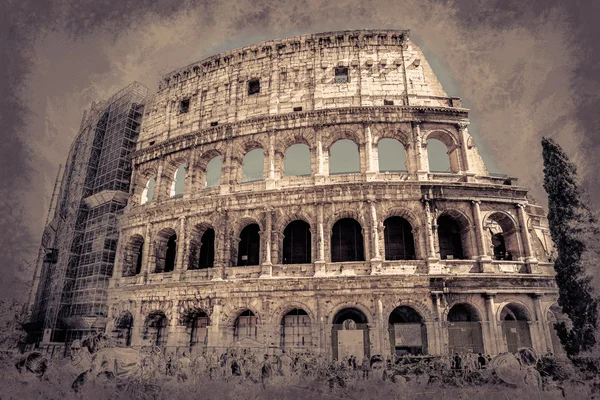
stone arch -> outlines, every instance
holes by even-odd
[[[191,347],[205,347],[208,343],[208,330],[207,328],[210,324],[210,317],[207,311],[200,308],[195,307],[186,309],[180,316],[180,325],[184,326],[189,339],[188,344]]]
[[[446,147],[450,169],[452,173],[458,173],[461,169],[462,164],[460,158],[460,146],[454,134],[448,130],[442,129],[437,129],[428,131],[424,134],[423,141],[425,147],[427,147],[427,140],[434,139],[439,141]],[[431,168],[429,168],[430,172]],[[429,159],[429,152],[428,157]]]
[[[360,152],[360,147],[365,143],[363,132],[362,133],[363,128],[360,126],[354,126],[354,129],[346,126],[341,126],[337,125],[325,128],[322,132],[322,140],[323,152],[329,152],[331,147],[336,141],[344,139],[349,139],[356,143],[359,148],[359,154]]]
[[[387,319],[391,354],[402,355],[407,354],[418,355],[427,354],[428,342],[427,331],[425,323],[425,317],[418,310],[411,306],[407,305],[399,305],[390,312]]]
[[[207,187],[220,186],[223,180],[223,167],[225,160],[224,150],[222,147],[223,142],[219,142],[219,145],[204,150],[195,162],[192,172],[193,176],[193,181],[198,183],[193,185],[192,190],[200,190]],[[208,182],[209,164],[218,157],[220,157],[221,165],[218,174],[217,182]]]
[[[373,144],[377,144],[380,140],[386,138],[399,140],[398,141],[406,148],[410,146],[410,139],[411,135],[410,131],[410,127],[406,126],[398,126],[398,124],[373,124],[371,128]]]
[[[177,172],[180,167],[185,166],[185,173],[183,177],[184,181],[185,182],[189,168],[189,155],[187,154],[175,153],[177,154],[171,154],[166,157],[163,166],[163,171],[162,188],[158,188],[165,198],[173,197],[173,185],[175,182]]]
[[[481,323],[483,314],[479,308],[472,303],[467,301],[457,301],[450,304],[444,312],[444,319],[446,323],[448,335],[448,342],[449,350],[451,354],[456,352],[461,353],[467,352],[478,353],[484,353],[483,331]]]
[[[154,164],[150,164],[144,166],[144,167],[134,171],[133,183],[133,187],[132,189],[134,194],[133,199],[135,203],[140,205],[145,204],[143,200],[144,192],[148,183],[152,178],[156,184],[158,174],[157,169]],[[156,187],[153,188],[154,193],[153,198],[156,199],[157,189]]]
[[[330,311],[326,315],[326,323],[331,325],[335,316],[342,310],[346,308],[355,308],[363,313],[366,316],[368,324],[374,322],[375,320],[374,316],[370,309],[366,305],[361,302],[353,302],[350,298],[336,303],[331,306]]]
[[[263,153],[263,167],[262,169],[263,173],[262,175],[264,180],[265,176],[265,172],[268,171],[268,151],[269,147],[267,142],[259,135],[252,135],[252,136],[241,140],[234,143],[231,156],[231,168],[233,168],[234,174],[233,179],[235,183],[242,183],[243,177],[243,165],[245,156],[250,152],[257,149],[262,149]]]
[[[131,312],[127,310],[123,310],[119,315],[114,318],[114,327],[111,335],[113,339],[118,345],[123,347],[127,347],[131,346],[131,342],[134,325],[134,318]]]
[[[254,304],[244,305],[235,305],[231,306],[224,310],[221,316],[221,323],[225,326],[229,327],[233,327],[235,321],[240,314],[246,310],[250,310],[257,317],[257,321],[260,325],[263,321],[262,314],[257,311],[259,309],[259,305],[257,301],[253,301]]]
[[[514,301],[508,301],[503,303],[498,312],[497,316],[502,332],[504,341],[509,352],[516,353],[519,348],[525,347],[532,348],[532,339],[529,325],[532,320],[532,312],[522,302]]]
[[[168,272],[172,271],[174,269],[177,257],[177,243],[178,237],[177,232],[175,229],[168,227],[164,227],[157,232],[154,239],[154,255],[153,253],[155,269],[154,270],[155,273]]]
[[[331,329],[331,335],[330,336],[333,360],[345,360],[350,356],[356,356],[358,362],[364,357],[371,358],[370,350],[371,330],[368,325],[373,322],[372,315],[367,308],[357,302],[354,304],[346,304],[335,306],[326,318]]]
[[[194,223],[190,231],[190,238],[189,247],[186,252],[187,262],[184,257],[184,265],[187,265],[187,269],[194,269],[211,268],[214,264],[216,252],[216,231],[211,222],[202,222]],[[212,262],[209,263],[203,262],[202,257],[205,255],[210,258],[211,253],[212,255]],[[209,230],[213,231],[212,239],[204,236]],[[205,247],[206,246],[212,247],[212,250]],[[205,254],[207,249],[210,254]],[[208,242],[204,243],[203,244],[203,239]]]
[[[141,234],[137,233],[130,236],[125,249],[125,257],[123,261],[123,265],[122,276],[125,277],[134,276],[140,273],[143,269],[142,260],[143,262],[143,254],[145,242],[144,238]]]
[[[151,345],[162,347],[166,346],[169,333],[169,320],[166,315],[162,310],[153,310],[145,318],[143,334],[143,340],[147,341]]]
[[[399,173],[409,171],[409,156],[407,148],[399,139],[385,137],[378,140],[373,152],[375,156],[373,162],[377,167],[377,171],[380,173]],[[400,150],[397,153],[393,147],[398,146]]]
[[[404,306],[412,308],[422,316],[425,322],[433,322],[437,317],[433,310],[430,309],[427,305],[420,301],[411,299],[402,298],[392,302],[388,307],[384,307],[383,312],[389,316],[396,308]]]
[[[278,306],[271,314],[271,318],[269,324],[274,326],[280,324],[284,316],[289,312],[295,309],[302,309],[307,313],[310,318],[311,324],[317,324],[316,316],[315,315],[311,308],[306,305],[306,303],[298,301],[288,301]]]
[[[523,257],[523,248],[520,236],[519,226],[517,221],[510,213],[503,211],[491,211],[483,214],[483,231],[487,233],[485,236],[486,240],[486,247],[490,255],[497,260],[515,260]]]
[[[472,243],[472,221],[465,213],[457,209],[444,209],[436,216],[436,245],[441,259],[447,259],[447,256],[451,254],[454,259],[470,259],[475,253]],[[457,257],[449,252],[452,250],[461,251]],[[448,218],[456,223],[457,228],[453,227],[449,220],[443,220]],[[439,223],[443,221],[448,223],[442,225]],[[460,234],[460,241],[456,236]],[[443,231],[440,233],[440,224]],[[449,228],[452,231],[446,232]],[[455,228],[458,231],[454,233]],[[458,247],[460,243],[460,250]]]
[[[353,209],[350,207],[334,212],[330,217],[325,218],[323,226],[325,242],[324,247],[325,256],[327,260],[331,261],[331,256],[333,228],[336,222],[345,218],[351,218],[355,220],[360,224],[362,231],[361,231],[363,239],[364,256],[365,260],[370,257],[369,248],[369,234],[366,227],[368,225],[362,209]]]

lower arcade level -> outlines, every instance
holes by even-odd
[[[358,358],[375,355],[438,355],[473,352],[494,355],[507,351],[514,352],[521,347],[530,347],[540,354],[562,352],[554,327],[555,322],[563,318],[556,303],[556,292],[553,277],[518,274],[500,277],[482,274],[478,277],[380,276],[280,279],[249,279],[233,281],[219,281],[204,285],[153,285],[143,288],[124,287],[113,289],[109,301],[109,316],[105,330],[119,346],[144,347],[158,347],[172,353],[190,352],[194,354],[215,351],[219,354],[232,347],[267,353],[276,353],[285,350],[290,353],[317,353],[332,359],[341,359],[354,354]],[[77,331],[72,331],[71,338],[75,338]]]

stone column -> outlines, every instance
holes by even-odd
[[[266,181],[266,190],[275,189],[275,161],[274,142],[274,138],[275,134],[274,131],[269,132],[268,165],[268,173]]]
[[[541,302],[542,295],[535,293],[531,295],[533,302],[535,317],[535,328],[537,332],[530,332],[531,338],[533,343],[534,337],[537,337],[538,347],[533,349],[540,354],[545,354],[547,348],[551,348],[552,346],[551,340],[548,344],[547,340],[548,336],[547,329],[547,325],[544,318],[542,309]],[[531,327],[534,325],[530,325],[530,329]]]
[[[472,206],[475,229],[478,256],[477,257],[481,262],[490,261],[491,259],[487,254],[485,246],[486,242],[484,236],[481,216],[480,205],[481,202],[477,200],[472,200]],[[483,263],[481,263],[481,271],[486,273]]]
[[[442,292],[438,293],[432,293],[432,299],[434,304],[435,312],[436,317],[433,326],[433,331],[434,335],[431,339],[428,335],[428,350],[429,354],[444,354],[448,352],[444,350],[444,343],[445,341],[443,336],[442,321],[442,310],[440,297],[442,296]],[[430,344],[431,340],[434,342]]]
[[[525,255],[525,260],[530,266],[530,273],[531,271],[531,264],[537,264],[538,262],[533,253],[529,231],[527,226],[525,208],[526,204],[517,204],[518,219],[521,231],[521,235],[522,241],[524,245]]]
[[[165,198],[164,192],[166,192],[163,187],[163,172],[164,168],[163,166],[163,162],[161,161],[158,166],[157,171],[156,183],[155,184],[153,202],[160,201],[161,201]]]
[[[260,278],[270,278],[272,275],[271,248],[272,232],[272,214],[273,210],[271,208],[267,208],[265,215],[265,228],[264,235],[265,253],[263,261],[261,264],[261,273]]]
[[[375,168],[374,163],[373,157],[372,136],[371,128],[369,124],[365,124],[363,125],[365,140],[366,166],[366,174],[367,180],[372,179],[377,172],[379,170]]]
[[[484,293],[485,302],[485,306],[486,314],[488,322],[487,324],[488,328],[488,340],[484,340],[484,344],[485,350],[488,354],[495,355],[500,352],[500,344],[501,346],[500,338],[498,338],[498,327],[496,321],[496,315],[495,311],[494,300],[495,294],[489,293]]]
[[[315,180],[315,184],[324,184],[324,159],[323,155],[322,134],[322,130],[319,126],[319,128],[315,128],[316,138],[317,143],[316,144],[316,167]]]
[[[428,161],[426,155],[426,149],[424,153],[423,138],[420,129],[421,120],[413,120],[412,123],[413,132],[414,150],[415,163],[417,171],[417,180],[421,181],[428,180]]]
[[[461,167],[462,172],[470,176],[474,176],[475,174],[471,169],[469,160],[468,155],[468,134],[466,130],[468,125],[468,122],[461,122],[457,124],[458,137],[461,148]]]
[[[187,222],[186,217],[183,216],[179,218],[179,232],[177,236],[176,261],[172,277],[174,280],[178,279],[181,273],[184,269],[184,265],[185,243],[187,234]]]
[[[225,151],[222,160],[221,175],[219,185],[219,190],[220,194],[227,194],[230,192],[234,177],[233,176],[234,173],[232,163],[232,147],[233,145],[231,140],[226,140]]]
[[[194,193],[198,189],[195,186],[195,160],[196,150],[195,146],[192,146],[188,166],[187,164],[186,170],[184,187],[183,198],[188,200]]]
[[[138,283],[141,283],[147,281],[148,275],[152,273],[152,268],[156,266],[150,260],[154,251],[154,239],[152,229],[152,223],[148,223],[145,228],[144,241],[144,246],[142,254],[142,272],[139,277]]]
[[[371,263],[371,275],[382,273],[382,259],[380,250],[379,235],[379,230],[376,206],[374,201],[368,200],[369,205],[371,228],[371,242],[372,246]]]
[[[315,262],[315,276],[325,275],[325,254],[324,225],[324,206],[322,202],[317,205],[317,259]]]
[[[221,228],[218,232],[219,242],[214,244],[218,246],[219,252],[215,251],[215,255],[217,258],[214,266],[214,270],[212,280],[215,281],[221,281],[225,276],[225,269],[229,264],[229,258],[230,254],[229,247],[230,241],[228,232],[229,226],[228,228],[229,217],[227,211],[222,212],[218,208],[219,218],[221,221]],[[217,234],[217,230],[215,228],[215,234]]]

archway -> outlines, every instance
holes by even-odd
[[[553,304],[549,309],[546,316],[552,346],[552,350],[555,356],[562,358],[566,356],[566,353],[561,343],[557,333],[555,325],[558,323],[563,322],[567,324],[569,323],[568,318],[562,311],[562,310],[558,304]]]
[[[238,257],[237,266],[245,266],[260,265],[260,233],[259,235],[260,228],[258,224],[250,224],[243,228],[240,234],[240,239],[238,249]]]
[[[115,341],[119,347],[129,347],[131,344],[131,335],[133,327],[133,316],[129,311],[125,311],[120,315],[115,324],[114,333],[113,337]]]
[[[260,181],[264,179],[264,153],[263,149],[259,148],[250,151],[244,156],[242,170],[242,182],[249,182]]]
[[[449,215],[442,215],[437,219],[438,229],[438,236],[440,256],[441,259],[465,259],[465,254],[462,243],[463,240],[460,223],[454,218]]]
[[[186,174],[186,164],[181,164],[176,170],[174,174],[170,190],[170,197],[174,197],[182,195],[184,191],[185,178]]]
[[[410,260],[415,258],[415,251],[414,238],[412,232],[412,227],[406,219],[397,216],[393,216],[384,220],[384,233],[385,255],[385,260]]]
[[[389,138],[382,138],[378,143],[377,148],[379,168],[379,172],[383,173],[388,172],[406,172],[406,152],[404,146],[397,139]]]
[[[208,188],[219,186],[220,184],[222,165],[222,160],[221,156],[216,156],[208,162],[206,170],[205,187]]]
[[[481,318],[476,308],[470,304],[464,303],[453,305],[448,314],[448,336],[449,350],[451,354],[456,353],[483,353],[484,351],[481,323]]]
[[[312,340],[311,323],[310,318],[306,311],[296,308],[285,314],[281,322],[281,347],[287,351],[291,350],[298,351],[306,351],[312,347]]]
[[[487,232],[487,247],[490,251],[490,255],[496,260],[511,260],[518,259],[521,255],[519,244],[518,231],[512,219],[507,214],[500,212],[495,212],[488,217],[484,224],[484,228]]]
[[[126,257],[123,270],[122,276],[127,277],[137,275],[141,273],[142,265],[142,259],[144,242],[144,238],[140,235],[135,234],[131,237],[129,241],[129,245],[127,247]]]
[[[154,197],[156,179],[157,178],[153,177],[147,181],[141,195],[140,202],[141,205],[148,203],[152,201]]]
[[[344,218],[337,221],[332,227],[331,248],[331,262],[364,261],[364,248],[362,230],[361,225],[355,220],[351,218]]]
[[[290,145],[285,151],[284,160],[284,176],[311,176],[311,160],[310,149],[308,145],[301,143]]]
[[[302,220],[296,220],[289,223],[286,227],[284,231],[282,259],[282,264],[303,264],[311,262],[311,234],[309,224]]]
[[[532,344],[529,326],[529,318],[527,310],[522,305],[514,303],[509,303],[503,307],[500,314],[500,318],[504,340],[507,346],[508,351],[513,354],[517,352],[519,348],[524,347],[532,348]]]
[[[405,306],[399,306],[393,310],[389,317],[388,321],[390,344],[392,354],[401,355],[419,355],[426,354],[427,350],[427,334],[423,317],[411,307]]]
[[[167,343],[168,331],[168,320],[163,312],[158,311],[149,315],[146,320],[144,332],[143,339],[148,341],[152,345],[160,347],[164,347]]]
[[[336,313],[332,321],[332,355],[335,360],[345,360],[350,356],[355,356],[359,363],[365,357],[370,358],[370,341],[368,323],[367,318],[363,312],[356,308],[344,308]]]
[[[155,255],[156,257],[155,264],[156,262],[155,273],[172,272],[174,269],[176,261],[177,245],[177,235],[173,229],[167,228],[159,232],[155,244]]]
[[[198,310],[194,310],[187,313],[184,318],[184,321],[189,338],[189,344],[190,348],[201,347],[206,347],[208,340],[208,333],[209,317],[204,311]]]
[[[429,164],[429,168],[430,172],[451,172],[451,165],[447,146],[439,139],[432,138],[427,140],[427,152]]]
[[[238,341],[247,338],[257,340],[258,333],[257,324],[257,318],[254,313],[250,310],[245,310],[239,314],[234,323],[234,341]]]
[[[360,173],[360,156],[358,146],[356,143],[348,139],[339,139],[330,147],[329,154],[329,174],[332,175]]]

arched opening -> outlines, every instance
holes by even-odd
[[[220,184],[222,165],[222,160],[221,156],[216,156],[209,161],[207,165],[205,187],[208,188],[219,186]]]
[[[449,215],[442,215],[437,219],[438,231],[438,236],[440,256],[441,259],[449,260],[456,259],[465,259],[462,243],[463,237],[462,239],[461,227],[458,221]]]
[[[303,264],[311,262],[311,236],[309,224],[301,220],[295,220],[288,224],[284,230],[283,247],[282,260],[283,264]]]
[[[429,172],[452,172],[450,163],[450,159],[448,153],[448,149],[446,145],[441,141],[437,139],[432,138],[427,140],[427,150],[429,165]]]
[[[177,235],[173,229],[167,228],[157,234],[157,239],[155,244],[156,264],[155,273],[172,272],[174,269],[176,261],[177,245]]]
[[[518,234],[518,231],[512,219],[506,214],[499,212],[495,212],[488,217],[484,224],[484,229],[487,233],[487,247],[494,260],[515,260],[521,257]]]
[[[118,347],[129,347],[131,344],[131,335],[133,327],[133,315],[128,311],[124,311],[119,317],[116,322],[114,330],[113,335],[115,341]]]
[[[531,348],[532,344],[529,326],[529,317],[526,309],[521,305],[513,303],[510,303],[504,306],[500,314],[500,319],[504,338],[508,351],[513,354],[517,352],[519,348],[526,347]]]
[[[368,324],[367,318],[363,312],[356,308],[344,308],[335,315],[332,321],[332,352],[334,360],[345,360],[351,356],[355,356],[359,363],[365,357],[370,358],[370,342]]]
[[[245,266],[260,265],[260,235],[259,233],[260,229],[258,224],[249,224],[241,231],[238,252],[238,257],[237,266]]]
[[[242,182],[248,182],[259,181],[264,179],[264,153],[263,149],[254,149],[249,152],[245,155],[243,160],[242,175]]]
[[[144,340],[148,341],[150,345],[161,347],[165,347],[167,343],[168,331],[168,320],[163,312],[158,311],[149,315],[146,320],[144,332],[143,337]]]
[[[481,319],[477,310],[469,304],[461,303],[453,306],[448,313],[448,341],[450,354],[457,353],[483,353],[484,350],[481,323]]]
[[[301,351],[311,348],[312,344],[311,327],[310,316],[302,309],[294,309],[290,311],[283,317],[281,327],[281,344],[282,348],[288,351],[290,350]]]
[[[258,331],[257,326],[257,318],[251,310],[245,310],[237,317],[234,323],[234,341],[238,341],[247,338],[257,340],[257,335]]]
[[[342,139],[337,141],[330,147],[329,154],[329,175],[360,173],[360,158],[358,146],[354,141],[347,139]]]
[[[425,327],[424,320],[419,313],[412,308],[407,306],[399,306],[393,310],[389,317],[389,335],[392,354],[400,355],[419,355],[426,354],[427,350],[427,332]]]
[[[305,144],[295,144],[290,146],[285,150],[284,161],[284,176],[311,176],[311,161],[310,148]]]
[[[174,174],[173,179],[170,190],[170,197],[174,197],[182,195],[184,191],[184,187],[186,171],[186,164],[181,164],[177,169]]]
[[[406,172],[406,154],[404,146],[396,139],[388,138],[382,138],[378,143],[377,147],[378,149],[378,154],[379,170],[381,173],[390,172]]]
[[[364,253],[362,229],[360,224],[355,220],[351,218],[344,218],[337,221],[332,228],[331,253],[331,262],[364,261]]]
[[[213,229],[205,224],[199,224],[192,229],[189,250],[188,252],[189,256],[189,262],[188,269],[194,270],[197,269],[201,269],[212,268],[214,264],[215,248],[215,233]]]
[[[397,216],[393,216],[384,220],[384,233],[385,255],[386,260],[410,260],[415,259],[415,251],[414,238],[412,232],[412,227],[406,219]]]
[[[155,188],[156,181],[155,177],[153,177],[147,181],[145,186],[143,190],[142,191],[140,202],[142,205],[150,202],[153,200]]]
[[[198,310],[194,310],[187,313],[184,318],[184,321],[189,338],[189,344],[190,348],[199,347],[205,347],[208,342],[208,333],[209,317],[204,311]]]
[[[133,276],[141,273],[142,265],[142,258],[143,252],[144,238],[140,235],[133,235],[130,239],[126,254],[122,277],[126,277]]]

